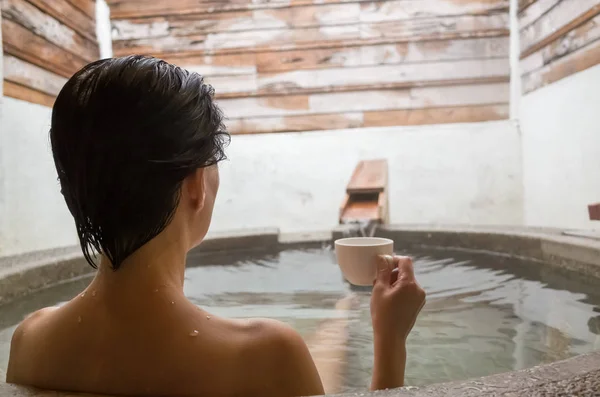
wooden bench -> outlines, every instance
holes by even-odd
[[[589,219],[595,221],[600,221],[600,203],[594,203],[596,204],[592,204],[588,205]]]
[[[345,197],[340,206],[339,223],[346,223],[354,221],[366,221],[380,223],[388,223],[389,219],[389,210],[387,190],[388,184],[388,168],[387,161],[382,159],[361,161],[356,167],[347,186]]]

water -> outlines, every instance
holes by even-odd
[[[359,237],[373,237],[377,228],[378,224],[376,221],[369,219],[353,219],[349,220],[342,220],[342,224],[347,225],[352,225],[356,226],[356,230],[344,230],[343,235],[345,237],[355,237],[357,233]]]
[[[444,381],[464,379],[528,367],[591,351],[600,348],[600,300],[596,286],[561,276],[538,265],[502,257],[447,251],[414,251],[416,276],[428,293],[428,300],[408,341],[407,385],[417,386]],[[343,281],[333,253],[327,248],[309,248],[270,253],[251,252],[190,257],[190,264],[203,264],[187,269],[185,293],[194,302],[216,315],[235,317],[271,317],[287,322],[297,329],[307,340],[315,357],[337,360],[333,376],[323,376],[342,382],[342,391],[364,391],[370,380],[372,364],[372,334],[369,311],[369,291],[354,291]],[[10,338],[15,326],[25,314],[44,306],[63,302],[81,291],[90,279],[82,279],[42,291],[24,299],[0,307],[0,371],[5,370]]]

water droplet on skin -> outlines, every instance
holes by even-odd
[[[173,301],[171,301],[171,305],[174,305],[176,303]]]
[[[188,335],[192,337],[198,336],[198,332],[197,330],[194,330]]]
[[[80,323],[82,322],[82,318],[80,315],[77,320],[79,324]]]
[[[80,295],[82,298],[85,296],[85,292]]]
[[[93,291],[92,294],[93,297],[95,297],[97,292],[95,291]]]
[[[212,319],[210,318],[212,317],[207,315],[206,317],[208,320]]]

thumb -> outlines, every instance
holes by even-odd
[[[381,255],[377,257],[377,277],[376,282],[388,286],[390,285],[391,274],[392,268],[393,258],[388,255]]]

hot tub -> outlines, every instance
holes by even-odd
[[[498,229],[494,230],[409,227],[383,227],[376,234],[394,239],[397,252],[414,256],[416,277],[428,293],[428,300],[408,341],[407,385],[432,391],[442,382],[479,393],[493,379],[518,375],[517,370],[535,371],[557,361],[561,365],[580,366],[582,370],[560,371],[565,374],[587,375],[594,367],[600,348],[600,254],[600,241],[566,236],[555,230]],[[215,236],[189,255],[185,292],[191,301],[216,315],[231,317],[271,317],[289,323],[305,337],[316,358],[325,356],[336,361],[334,373],[325,375],[338,392],[363,393],[368,389],[372,365],[372,334],[369,311],[370,290],[348,286],[337,267],[331,245],[331,236],[279,236],[276,229]],[[0,294],[4,302],[0,307],[0,372],[6,369],[10,335],[25,314],[45,306],[61,304],[83,289],[92,277],[76,252],[70,252],[62,259],[36,265],[14,265],[10,274],[5,271],[5,280],[12,278],[10,283],[0,283]],[[515,378],[502,388],[540,387],[561,379],[529,376],[527,384]],[[408,388],[393,393],[417,393],[422,390]],[[329,334],[323,343],[323,330]],[[343,230],[332,233],[335,239]],[[492,375],[496,377],[472,380]],[[32,279],[37,283],[30,289]]]

